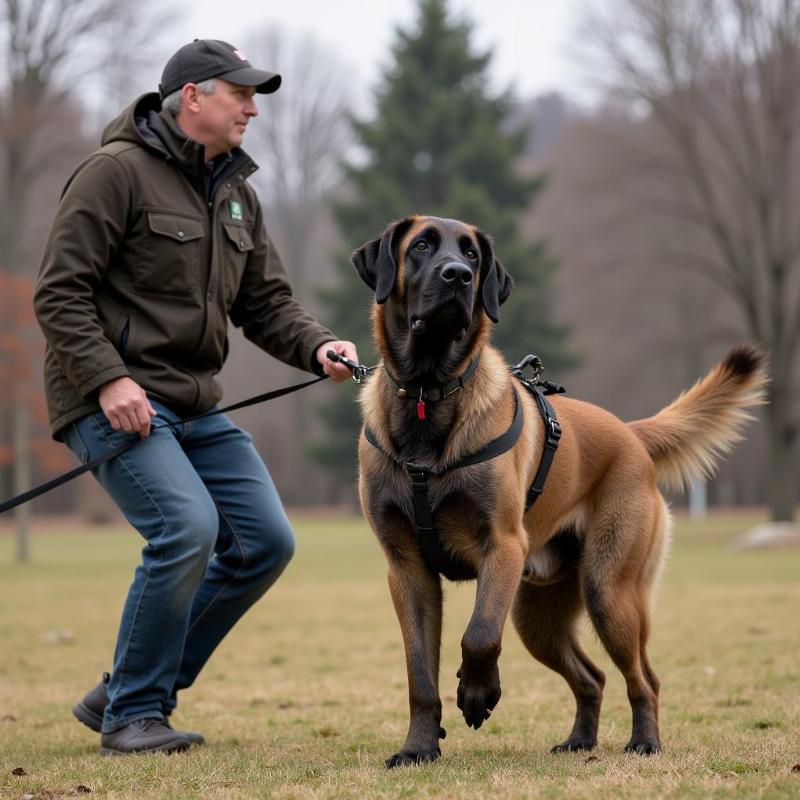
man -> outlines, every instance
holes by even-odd
[[[260,205],[246,179],[257,167],[240,147],[249,121],[257,114],[253,95],[277,91],[281,76],[253,68],[239,50],[219,40],[197,40],[181,48],[165,65],[159,94],[145,94],[106,127],[100,148],[77,168],[63,193],[47,244],[35,294],[35,311],[47,340],[45,383],[52,432],[85,463],[138,434],[142,442],[93,472],[146,542],[123,611],[111,673],[73,709],[77,717],[101,734],[101,754],[183,750],[203,736],[173,730],[168,721],[178,691],[191,685],[208,658],[236,621],[278,578],[293,554],[294,537],[271,479],[249,436],[222,414],[168,428],[165,424],[212,409],[223,394],[215,378],[227,356],[227,319],[264,350],[287,363],[341,381],[350,376],[349,369],[326,358],[329,349],[357,361],[356,350],[315,321],[293,298],[286,274],[264,227]]]

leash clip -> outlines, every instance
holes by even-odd
[[[512,375],[517,378],[531,390],[539,390],[545,395],[560,394],[565,392],[564,386],[543,379],[544,366],[542,360],[537,356],[532,354],[528,354],[517,364],[509,368]],[[530,367],[533,374],[527,378],[523,375],[525,367]]]
[[[517,364],[510,369],[513,375],[525,381],[536,385],[540,383],[541,375],[543,371],[543,363],[539,356],[532,354],[528,354]],[[523,373],[526,367],[530,367],[533,374],[530,378],[524,378]]]
[[[325,355],[332,361],[342,363],[350,369],[352,373],[352,380],[357,384],[362,384],[366,379],[370,370],[371,369],[362,364],[359,364],[341,355],[330,349]]]

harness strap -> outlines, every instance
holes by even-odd
[[[514,446],[518,440],[524,424],[524,417],[517,393],[514,390],[515,404],[515,413],[511,425],[503,434],[490,442],[474,454],[465,457],[445,468],[437,470],[422,466],[413,462],[399,459],[384,449],[371,429],[366,425],[364,431],[365,437],[370,444],[399,466],[407,470],[410,475],[414,472],[424,473],[428,476],[437,476],[449,471],[480,463],[500,455]]]
[[[504,453],[513,447],[519,439],[524,425],[524,416],[521,404],[516,390],[513,390],[515,403],[515,410],[512,422],[508,429],[499,437],[493,440],[474,454],[463,458],[447,469],[455,469],[473,465],[485,461],[490,460]]]
[[[545,439],[542,454],[537,472],[526,496],[525,512],[527,513],[542,493],[551,466],[561,437],[561,428],[557,420],[557,415],[552,405],[546,398],[542,390],[535,387],[529,387],[535,399],[541,416],[545,424]]]
[[[428,568],[438,573],[444,565],[445,559],[440,540],[433,526],[432,515],[428,490],[428,479],[430,474],[427,470],[414,468],[409,466],[407,470],[411,479],[415,535],[424,560]]]
[[[440,539],[433,525],[432,512],[428,490],[428,481],[431,476],[437,476],[446,472],[490,460],[506,452],[514,446],[519,439],[524,425],[524,414],[516,389],[514,389],[515,411],[511,425],[504,433],[476,452],[443,469],[435,470],[397,458],[383,448],[370,428],[365,425],[364,434],[368,442],[409,474],[412,488],[413,521],[416,538],[426,566],[433,572],[437,574],[443,571],[446,560]],[[554,391],[547,385],[539,386],[521,378],[522,383],[534,396],[539,413],[545,425],[545,437],[540,462],[535,476],[526,496],[525,513],[527,513],[542,493],[561,437],[561,430],[555,409],[543,394]]]
[[[364,434],[368,442],[395,463],[407,471],[411,480],[414,517],[413,521],[416,537],[426,565],[435,573],[441,572],[446,562],[440,539],[434,529],[428,487],[428,479],[432,476],[437,476],[449,471],[462,468],[493,459],[512,448],[519,438],[524,425],[524,416],[517,392],[514,389],[515,411],[511,426],[501,435],[476,452],[441,470],[434,470],[415,463],[401,460],[396,458],[381,446],[371,429],[365,425]]]

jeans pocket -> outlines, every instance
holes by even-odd
[[[86,464],[90,459],[89,452],[81,436],[77,423],[73,423],[67,427],[64,433],[64,440],[67,445],[77,457],[81,463]]]

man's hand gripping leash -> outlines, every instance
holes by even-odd
[[[362,384],[369,373],[377,367],[368,367],[362,364],[357,363],[346,357],[340,355],[329,349],[325,355],[332,361],[341,363],[348,367],[352,372],[352,378],[355,383]]]

